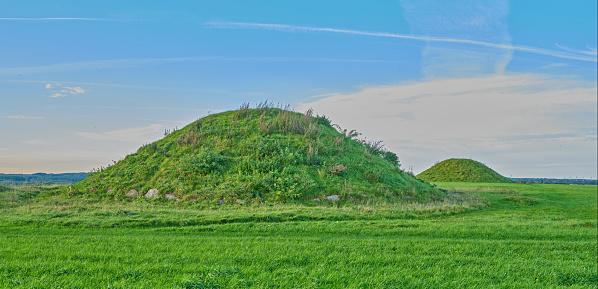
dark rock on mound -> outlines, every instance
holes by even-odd
[[[137,190],[133,189],[131,190],[130,190],[126,193],[126,197],[132,198],[137,197],[141,196],[140,195],[140,194]],[[108,192],[109,194],[114,192],[114,190],[108,190]]]

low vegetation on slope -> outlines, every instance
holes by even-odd
[[[54,186],[35,187],[25,186],[16,187],[12,186],[8,186],[0,185],[0,210],[7,208],[17,207],[24,204],[43,191],[44,192],[55,190]]]
[[[138,151],[109,167],[101,169],[70,188],[69,195],[106,196],[116,199],[124,199],[127,192],[135,188],[142,195],[150,189],[157,189],[160,195],[179,199],[184,202],[233,203],[239,204],[275,202],[326,200],[326,196],[338,195],[340,201],[361,203],[378,202],[424,202],[441,200],[446,193],[401,170],[397,155],[384,149],[381,142],[369,142],[357,139],[358,133],[334,127],[326,117],[312,115],[311,110],[303,114],[259,104],[254,110],[245,105],[241,109],[207,116],[169,134],[161,140],[141,147]]]
[[[482,163],[469,159],[448,159],[438,163],[418,175],[419,178],[431,182],[465,182],[488,183],[512,183],[513,181],[499,174]]]

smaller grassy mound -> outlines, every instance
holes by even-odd
[[[420,179],[431,182],[464,182],[487,183],[513,183],[513,181],[499,174],[482,163],[469,159],[456,159],[448,159],[438,163],[425,171],[417,175]]]

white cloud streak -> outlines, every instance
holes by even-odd
[[[80,87],[62,87],[64,88],[59,91],[50,91],[53,93],[49,96],[52,98],[56,98],[63,97],[67,94],[75,94],[73,95],[79,94],[86,93],[86,90]],[[53,84],[49,83],[45,85],[46,90],[47,89],[51,89],[55,87],[62,86],[62,84],[60,83],[55,83]]]
[[[53,86],[59,86],[62,84],[86,85],[97,86],[116,87],[131,88],[148,89],[152,89],[161,90],[159,89],[168,90],[172,90],[172,88],[150,87],[144,86],[126,85],[114,84],[100,83],[78,82],[53,81],[41,80],[0,80],[0,82],[19,83],[49,83],[44,86],[47,88],[53,88]]]
[[[108,131],[100,133],[90,132],[75,132],[76,135],[90,140],[99,141],[131,142],[141,143],[152,140],[156,137],[156,134],[160,132],[163,126],[159,124],[153,124],[148,126],[142,127],[125,129],[115,130]]]
[[[452,38],[435,37],[423,35],[414,35],[379,32],[360,31],[356,30],[331,28],[302,26],[279,24],[257,23],[231,22],[226,22],[210,21],[205,23],[205,26],[213,28],[234,29],[252,29],[271,30],[285,32],[324,32],[344,34],[370,36],[425,41],[437,42],[458,43],[512,50],[561,58],[584,61],[598,62],[597,57],[589,56],[557,51],[534,47],[479,41],[466,39]]]
[[[3,118],[14,119],[21,119],[34,120],[43,119],[43,117],[39,116],[29,116],[17,115],[13,115],[11,116],[6,116]]]
[[[409,23],[413,34],[420,35],[441,35],[447,38],[466,39],[492,43],[499,43],[505,45],[512,45],[512,39],[508,32],[507,18],[509,13],[508,0],[499,0],[449,1],[400,0],[405,20]],[[422,54],[422,71],[427,78],[449,77],[470,77],[484,74],[503,73],[513,56],[513,50],[490,47],[473,46],[468,44],[431,41],[426,41]]]
[[[61,92],[73,94],[79,94],[86,93],[86,90],[80,87],[63,87],[66,89],[62,90],[61,91]]]
[[[121,59],[98,60],[92,61],[85,61],[66,63],[61,63],[42,66],[7,68],[0,68],[0,74],[5,74],[38,73],[44,73],[68,71],[87,69],[101,69],[124,68],[136,67],[151,64],[157,64],[190,61],[203,61],[213,59],[212,57],[185,57],[181,58],[143,58]]]
[[[170,63],[199,62],[208,61],[230,61],[253,62],[321,62],[354,63],[398,63],[397,61],[366,59],[346,59],[324,58],[310,58],[288,57],[179,57],[177,58],[142,58],[120,59],[114,59],[91,61],[83,61],[67,63],[60,63],[48,65],[27,67],[5,68],[0,68],[0,75],[11,75],[29,73],[51,73],[67,71],[82,70],[104,69],[125,68],[133,68],[146,65],[156,65]]]
[[[179,111],[200,111],[207,112],[210,110],[208,109],[203,109],[185,108],[163,107],[144,107],[122,106],[69,106],[67,107],[84,108],[92,108],[113,109],[127,109],[127,110],[131,109],[152,110],[160,110]]]
[[[62,84],[77,85],[99,86],[108,87],[131,88],[135,89],[158,90],[172,91],[187,92],[197,93],[201,92],[206,93],[234,93],[228,90],[212,88],[212,89],[204,88],[200,89],[191,87],[157,87],[143,86],[133,85],[115,84],[103,83],[81,82],[58,81],[40,80],[0,80],[0,83],[4,82],[11,83],[45,83],[46,89],[49,83],[51,89],[55,86],[61,86]],[[242,94],[246,96],[243,92]]]
[[[68,20],[87,21],[118,21],[120,20],[112,19],[92,18],[0,18],[0,21],[52,21],[59,21]]]
[[[567,51],[580,54],[584,54],[596,57],[598,54],[598,50],[595,48],[593,48],[587,47],[588,50],[579,50],[573,49],[557,43],[555,43],[555,46]]]

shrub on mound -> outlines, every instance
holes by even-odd
[[[71,194],[117,198],[124,198],[127,192],[134,189],[139,191],[142,195],[150,189],[158,189],[160,195],[171,194],[184,201],[206,201],[218,203],[284,202],[298,200],[310,201],[316,198],[326,201],[325,196],[339,195],[341,200],[368,201],[384,200],[393,202],[405,200],[424,201],[440,200],[445,193],[401,170],[397,156],[383,147],[381,143],[356,139],[357,133],[334,128],[326,117],[312,115],[311,110],[303,114],[264,105],[251,109],[245,105],[240,109],[207,116],[169,134],[159,141],[141,147],[138,151],[109,167],[100,169],[72,187]]]
[[[512,183],[513,181],[499,174],[482,163],[469,159],[453,159],[455,158],[445,160],[436,164],[430,168],[419,174],[417,176],[423,180],[431,182],[473,182],[496,183]]]

